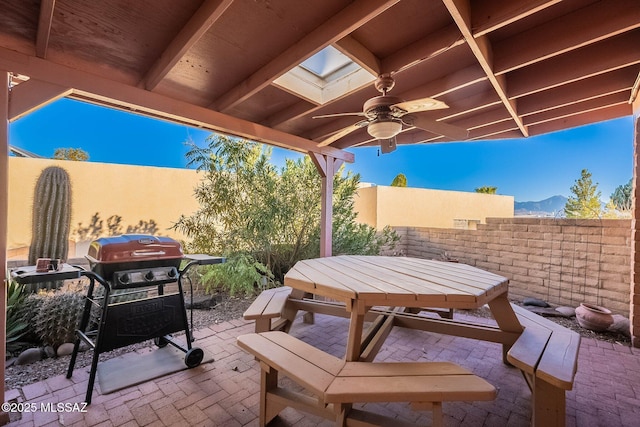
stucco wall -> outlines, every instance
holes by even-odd
[[[98,211],[106,226],[106,219],[113,215],[121,216],[124,231],[129,226],[134,226],[141,220],[146,221],[153,220],[158,224],[159,234],[181,239],[185,237],[169,229],[182,214],[189,214],[197,210],[198,204],[193,196],[193,191],[201,177],[193,170],[108,164],[92,162],[81,162],[9,157],[9,182],[8,247],[11,258],[24,258],[22,248],[27,248],[31,240],[31,216],[35,184],[42,170],[49,166],[59,166],[65,169],[70,176],[72,188],[72,201],[71,224],[72,234],[79,224],[88,225],[93,215]],[[79,244],[70,257],[86,255],[86,244]]]
[[[418,188],[381,186],[361,187],[355,201],[355,209],[358,213],[358,221],[380,229],[387,225],[394,226],[407,226],[445,228],[473,228],[479,223],[485,223],[485,219],[489,217],[502,217],[509,218],[514,216],[514,200],[513,196],[494,195],[466,192],[437,190]]]
[[[85,227],[97,211],[104,222],[112,215],[121,216],[123,231],[129,225],[134,226],[141,220],[148,221],[152,219],[158,224],[159,234],[181,239],[186,237],[169,229],[182,214],[189,215],[199,208],[192,192],[202,176],[192,170],[53,160],[9,157],[9,256],[13,259],[25,259],[31,239],[31,216],[34,187],[40,173],[45,168],[52,165],[63,167],[70,175],[72,186],[72,243],[69,257],[84,257],[89,241],[73,243],[74,233],[80,222]],[[426,189],[375,186],[359,188],[355,203],[358,220],[380,229],[387,225],[450,228],[455,226],[455,220],[470,220],[484,223],[486,217],[513,217],[513,197]]]
[[[510,278],[510,298],[519,299],[528,296],[538,297],[555,304],[576,306],[583,302],[605,306],[618,314],[628,315],[630,299],[631,220],[590,220],[517,218],[488,218],[486,224],[478,226],[478,230],[464,230],[406,227],[397,229],[402,239],[396,251],[408,256],[432,259],[454,259]]]

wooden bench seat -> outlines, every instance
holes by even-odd
[[[382,425],[388,422],[395,426],[403,425],[397,420],[390,420],[377,415],[351,409],[352,403],[383,402],[410,402],[415,409],[429,409],[433,411],[433,425],[442,426],[442,401],[462,401],[493,400],[497,394],[495,388],[486,381],[460,366],[447,362],[402,362],[386,363],[348,362],[324,352],[296,338],[281,332],[275,331],[238,336],[238,345],[256,357],[261,363],[261,388],[260,425],[264,426],[286,407],[291,407],[334,420],[338,426],[349,425]],[[311,393],[313,397],[278,387],[278,371]]]
[[[564,426],[566,421],[566,402],[565,395],[567,390],[571,390],[576,372],[580,340],[579,334],[522,307],[512,304],[513,309],[525,329],[507,353],[507,360],[521,370],[532,392],[532,426]]]
[[[264,332],[272,330],[285,330],[290,326],[291,320],[283,317],[287,300],[292,291],[291,287],[284,286],[282,287],[268,289],[262,292],[254,301],[243,314],[244,320],[255,320],[255,333]]]

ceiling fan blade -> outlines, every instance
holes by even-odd
[[[358,129],[367,125],[368,125],[369,121],[364,120],[344,128],[338,131],[329,137],[318,143],[318,147],[321,147],[329,145],[334,142],[341,138]]]
[[[442,122],[434,120],[418,115],[412,117],[410,121],[407,121],[408,124],[433,133],[445,136],[454,140],[466,140],[469,136],[468,130]]]
[[[407,113],[411,113],[441,109],[449,108],[447,104],[441,101],[431,98],[422,98],[417,100],[406,101],[392,105],[391,108],[397,108],[406,111]]]
[[[340,113],[328,114],[315,116],[311,117],[314,119],[323,118],[329,118],[345,116],[364,116],[366,115],[362,112],[353,112],[349,113]]]

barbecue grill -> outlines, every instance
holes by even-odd
[[[88,344],[94,351],[86,399],[90,403],[100,353],[152,339],[160,347],[171,345],[185,352],[185,365],[190,368],[197,366],[203,361],[204,353],[200,348],[192,347],[193,340],[187,317],[182,284],[184,275],[192,266],[224,263],[224,258],[205,255],[184,255],[180,244],[173,239],[148,235],[129,234],[96,239],[90,245],[87,257],[90,264],[90,271],[63,263],[58,270],[42,273],[31,267],[25,267],[11,274],[21,283],[33,283],[38,281],[70,279],[84,276],[90,279],[80,324],[76,333],[77,337],[67,373],[67,378],[71,378],[81,342]],[[177,332],[184,332],[186,343],[181,345],[171,335]],[[182,262],[187,261],[186,265],[180,270]]]

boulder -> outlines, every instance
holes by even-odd
[[[613,314],[613,322],[611,326],[609,326],[608,331],[615,332],[622,334],[628,337],[631,337],[630,330],[630,321],[627,317],[617,314]]]
[[[15,362],[15,365],[26,365],[42,360],[44,357],[44,350],[40,348],[29,348],[20,353]]]
[[[569,318],[575,316],[575,309],[574,307],[564,306],[560,306],[555,308],[555,310],[559,312],[561,316]]]
[[[525,297],[523,300],[523,305],[528,306],[547,307],[551,306],[548,303],[540,299],[532,297]]]
[[[57,356],[60,357],[73,354],[72,353],[74,348],[74,344],[72,343],[62,343],[57,349]]]

